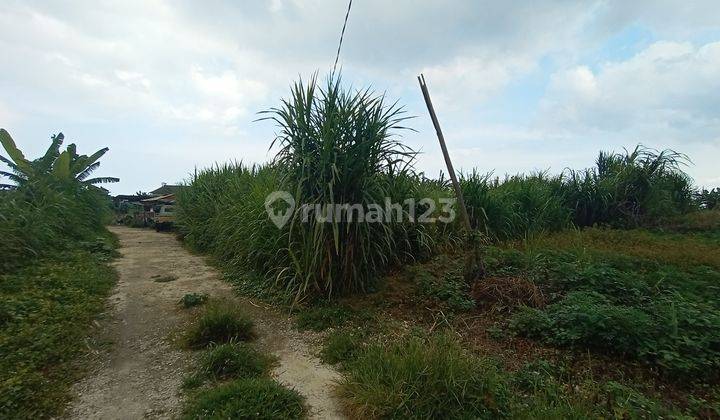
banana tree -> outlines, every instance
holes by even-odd
[[[43,156],[30,162],[17,147],[13,139],[6,130],[0,128],[0,141],[9,157],[0,156],[0,160],[9,166],[11,172],[0,171],[0,176],[6,177],[17,185],[0,184],[0,188],[14,188],[30,180],[45,178],[61,182],[75,182],[87,185],[118,182],[119,178],[109,177],[102,177],[88,178],[100,165],[99,159],[110,149],[106,147],[89,156],[77,154],[77,148],[75,144],[68,145],[65,151],[59,151],[65,136],[61,133],[51,136],[51,144]]]

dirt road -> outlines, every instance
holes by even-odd
[[[320,362],[305,337],[292,329],[288,317],[264,305],[236,297],[228,283],[222,281],[218,272],[207,265],[202,257],[188,253],[171,234],[121,227],[112,227],[111,231],[119,237],[121,257],[114,262],[119,275],[119,282],[110,298],[109,311],[100,323],[95,339],[110,344],[100,346],[88,360],[90,371],[85,379],[74,386],[76,397],[68,410],[69,418],[115,419],[176,418],[181,410],[180,387],[183,375],[192,369],[192,353],[180,350],[171,339],[189,319],[188,312],[179,307],[178,302],[185,293],[206,293],[212,297],[236,300],[255,320],[259,337],[257,345],[279,357],[279,364],[272,375],[281,382],[296,389],[306,397],[312,418],[342,418],[339,404],[332,392],[333,384],[339,377],[335,371]],[[173,276],[175,281],[156,282],[157,277]]]

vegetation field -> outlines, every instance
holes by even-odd
[[[9,157],[0,157],[13,171],[0,173],[11,182],[0,187],[0,330],[0,418],[48,418],[61,414],[69,397],[69,388],[83,370],[74,360],[87,349],[85,340],[92,321],[105,308],[105,299],[117,278],[107,262],[115,255],[115,241],[103,225],[109,218],[109,200],[107,192],[94,184],[114,181],[114,178],[89,178],[90,174],[99,166],[98,160],[108,149],[103,149],[90,156],[78,154],[74,143],[61,152],[64,135],[52,136],[48,151],[39,159],[27,160],[6,131],[0,128],[0,142]]]
[[[297,204],[358,203],[365,208],[386,198],[399,202],[413,197],[416,208],[403,207],[402,213],[440,215],[420,200],[454,196],[446,179],[431,179],[413,170],[415,154],[396,140],[406,120],[401,111],[368,91],[346,91],[339,81],[331,79],[323,86],[315,81],[296,84],[282,106],[265,114],[279,126],[277,159],[264,166],[224,165],[200,171],[180,194],[179,232],[190,247],[212,255],[241,290],[294,309],[298,328],[324,332],[326,342],[319,356],[341,368],[346,378],[339,388],[353,416],[377,418],[598,418],[712,418],[720,416],[720,288],[720,235],[719,190],[698,190],[683,170],[690,160],[680,153],[641,146],[618,153],[603,151],[588,169],[498,177],[473,171],[459,176],[474,234],[480,236],[484,276],[468,282],[464,277],[468,238],[460,223],[384,221],[368,225],[339,219],[302,221],[296,211],[287,224],[278,227],[266,216],[266,196],[275,191],[287,190]]]

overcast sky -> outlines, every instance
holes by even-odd
[[[444,166],[415,76],[425,74],[456,168],[505,173],[592,166],[598,150],[621,150],[641,143],[652,148],[671,148],[687,154],[694,163],[687,169],[699,185],[720,186],[720,7],[719,1],[545,1],[354,0],[340,61],[345,82],[359,88],[369,85],[405,105],[417,133],[405,133],[405,143],[423,152],[416,167],[434,177]],[[0,126],[7,129],[30,158],[45,151],[50,134],[61,131],[85,154],[110,146],[98,175],[121,177],[121,183],[110,186],[112,193],[130,193],[184,180],[195,168],[232,160],[263,163],[273,156],[268,150],[275,129],[270,122],[254,122],[258,112],[277,105],[295,79],[330,72],[347,3],[339,0],[165,1],[0,1]]]

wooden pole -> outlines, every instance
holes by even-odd
[[[458,201],[459,211],[463,220],[463,224],[468,234],[472,231],[471,225],[460,186],[457,178],[447,149],[444,137],[432,103],[424,76],[421,74],[418,78],[425,102],[431,117],[442,151],[448,172],[451,179],[456,196]]]
[[[421,74],[418,78],[425,102],[432,120],[442,151],[448,172],[452,182],[464,228],[466,230],[470,252],[467,257],[465,269],[465,280],[470,284],[485,275],[484,265],[480,254],[479,243],[479,238],[472,228],[465,204],[463,194],[452,164],[442,131],[432,103],[427,85],[425,81],[424,75]]]

